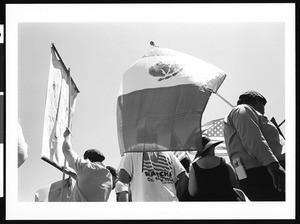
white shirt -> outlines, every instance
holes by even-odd
[[[137,152],[133,152],[131,153],[125,153],[120,163],[119,170],[123,169],[130,175],[131,179],[131,185],[132,201],[178,201],[176,194],[175,184],[178,179],[177,177],[181,172],[185,172],[185,168],[181,164],[174,154],[170,152],[149,152],[145,153]]]

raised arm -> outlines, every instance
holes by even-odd
[[[64,137],[65,139],[62,146],[62,149],[67,162],[68,162],[69,166],[74,169],[74,163],[75,161],[78,157],[77,153],[73,150],[71,142],[71,134],[68,127],[64,133]]]

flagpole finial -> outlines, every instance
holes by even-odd
[[[153,47],[157,47],[159,46],[155,45],[156,44],[152,41],[150,41],[150,45],[155,46]]]

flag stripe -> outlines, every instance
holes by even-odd
[[[126,85],[122,85],[120,90],[119,95],[128,94],[128,93],[142,89],[153,88],[158,88],[178,85],[179,84],[194,84],[200,87],[205,87],[216,92],[226,77],[226,73],[217,67],[206,62],[200,59],[171,49],[163,48],[154,48],[148,52],[148,54],[135,62],[124,74],[124,80],[126,80]]]
[[[214,120],[213,120],[204,124],[202,127],[203,134],[207,135],[208,137],[213,138],[216,140],[218,140],[215,138],[222,138],[220,139],[224,140],[223,136],[224,136],[223,132],[224,126],[224,119],[222,118]]]
[[[183,151],[186,150],[195,150],[194,141],[196,136],[201,134],[201,121],[203,113],[209,98],[212,92],[216,92],[226,77],[226,73],[220,69],[198,58],[173,50],[164,48],[154,47],[144,56],[138,60],[124,73],[122,82],[120,86],[117,105],[118,138],[121,154],[138,150],[147,151],[147,148],[132,148],[131,146],[141,143],[156,143],[165,147],[157,150]]]
[[[166,150],[171,150],[178,146],[171,145],[171,133],[176,133],[180,142],[183,147],[186,147],[187,141],[193,131],[201,126],[201,120],[203,111],[210,96],[211,92],[207,90],[199,91],[199,87],[192,85],[177,85],[179,86],[153,89],[147,89],[120,96],[118,99],[117,114],[119,142],[121,153],[127,151],[133,145],[144,142],[147,143],[156,143],[167,148]],[[144,130],[143,135],[141,140],[138,140],[138,132]],[[154,142],[150,140],[153,134],[157,137],[157,141]],[[148,130],[153,130],[154,133],[149,134]]]
[[[162,172],[166,171],[166,167],[168,171],[169,170],[173,168],[172,167],[171,163],[168,158],[164,155],[159,153],[159,154],[152,152],[146,153],[143,161],[143,170],[151,171]],[[155,154],[157,157],[157,158],[154,156]]]

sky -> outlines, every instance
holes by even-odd
[[[62,173],[41,159],[42,137],[46,95],[50,61],[50,47],[53,42],[68,69],[70,68],[71,75],[80,91],[77,100],[72,132],[72,141],[75,151],[81,156],[86,149],[95,147],[101,150],[106,157],[104,164],[118,168],[121,157],[118,144],[116,122],[116,105],[120,82],[125,71],[151,48],[149,42],[154,41],[157,46],[176,50],[197,57],[222,69],[227,73],[227,77],[217,92],[234,106],[239,95],[248,90],[257,90],[268,100],[265,116],[274,117],[279,124],[290,114],[289,110],[293,108],[293,102],[287,105],[286,101],[294,96],[289,76],[294,74],[287,67],[287,42],[285,16],[275,19],[273,17],[272,7],[267,9],[263,7],[257,13],[257,18],[250,17],[253,7],[233,9],[227,6],[208,13],[211,8],[207,10],[198,4],[193,7],[168,7],[158,6],[122,8],[115,11],[113,7],[106,8],[102,6],[82,8],[82,22],[76,15],[78,7],[68,7],[70,15],[62,16],[65,6],[58,6],[56,12],[39,4],[36,11],[33,6],[11,7],[8,16],[7,32],[13,40],[7,44],[7,78],[12,73],[13,78],[8,78],[6,94],[13,97],[14,101],[7,104],[7,108],[17,108],[17,113],[6,111],[8,119],[12,117],[13,122],[19,121],[28,146],[29,157],[21,167],[10,174],[6,173],[8,182],[17,180],[17,197],[8,193],[8,199],[18,202],[33,202],[37,190],[62,178]],[[217,95],[212,94],[202,117],[202,123],[225,116],[232,108]],[[14,139],[13,128],[7,127],[8,139]],[[32,10],[32,15],[22,16],[27,7]],[[286,133],[287,122],[281,126],[282,133]],[[115,201],[115,195],[112,191],[109,202]],[[179,12],[186,15],[179,18],[173,15]],[[194,13],[201,11],[206,17],[200,14],[199,19]],[[123,13],[124,9],[130,9],[132,13]],[[151,19],[153,14],[158,15],[156,19]],[[10,151],[7,158],[13,158]],[[281,8],[275,7],[275,12]],[[230,19],[224,19],[227,14]]]

